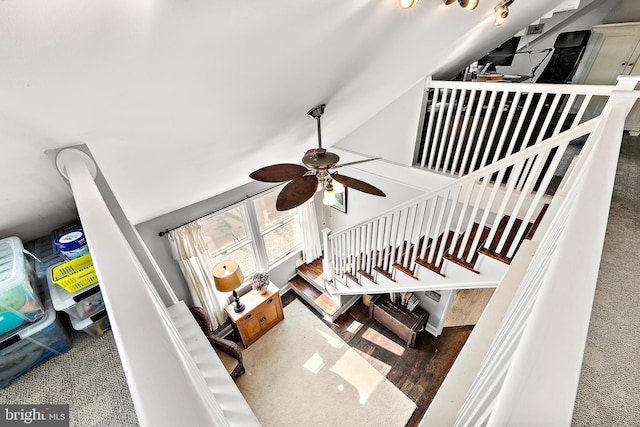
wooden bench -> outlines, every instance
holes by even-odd
[[[409,311],[406,307],[398,303],[391,302],[388,294],[380,294],[373,297],[370,302],[369,309],[369,314],[371,318],[377,321],[401,338],[406,341],[409,347],[413,347],[418,334],[423,331],[427,322],[429,316],[428,312],[417,306],[413,311]]]

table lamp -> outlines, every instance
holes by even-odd
[[[240,312],[244,310],[245,306],[244,304],[240,302],[236,289],[243,283],[244,277],[236,261],[230,260],[219,262],[213,269],[214,280],[217,291],[226,292],[232,291],[235,304],[234,309],[235,312]]]

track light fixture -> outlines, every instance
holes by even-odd
[[[417,1],[418,0],[400,0],[400,4],[401,8],[406,9],[410,8],[410,7],[414,6]]]
[[[495,21],[495,25],[499,26],[503,24],[506,20],[508,16],[509,12],[508,6],[509,6],[516,0],[502,0],[494,9],[496,13]]]
[[[479,4],[479,0],[443,0],[444,5],[450,5],[457,2],[463,9],[467,10],[471,10],[475,9],[478,5]]]
[[[478,5],[479,4],[479,0],[458,0],[458,2],[463,9],[467,10],[471,10],[475,9]]]
[[[514,0],[501,0],[499,4],[494,9],[496,13],[495,21],[495,25],[500,26],[506,21],[509,11],[508,7],[516,1]],[[478,5],[480,0],[442,0],[445,5],[450,5],[457,2],[464,10],[474,10]],[[402,8],[406,9],[410,8],[416,4],[418,0],[399,0]]]
[[[476,8],[479,4],[479,0],[443,0],[444,5],[450,5],[457,2],[463,9],[468,10],[472,10]],[[418,0],[400,0],[400,8],[406,9],[410,8],[416,4]]]

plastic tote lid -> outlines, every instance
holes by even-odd
[[[56,246],[61,251],[72,251],[80,248],[86,245],[86,241],[83,230],[76,229],[65,233],[56,238],[54,242]]]
[[[20,283],[27,281],[22,241],[16,236],[12,236],[0,240],[0,291],[13,287]]]

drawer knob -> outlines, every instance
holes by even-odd
[[[249,315],[245,316],[245,320],[247,320],[251,318],[252,316],[252,314],[247,314]]]
[[[273,302],[273,298],[270,298],[267,302],[267,304],[271,304]]]

